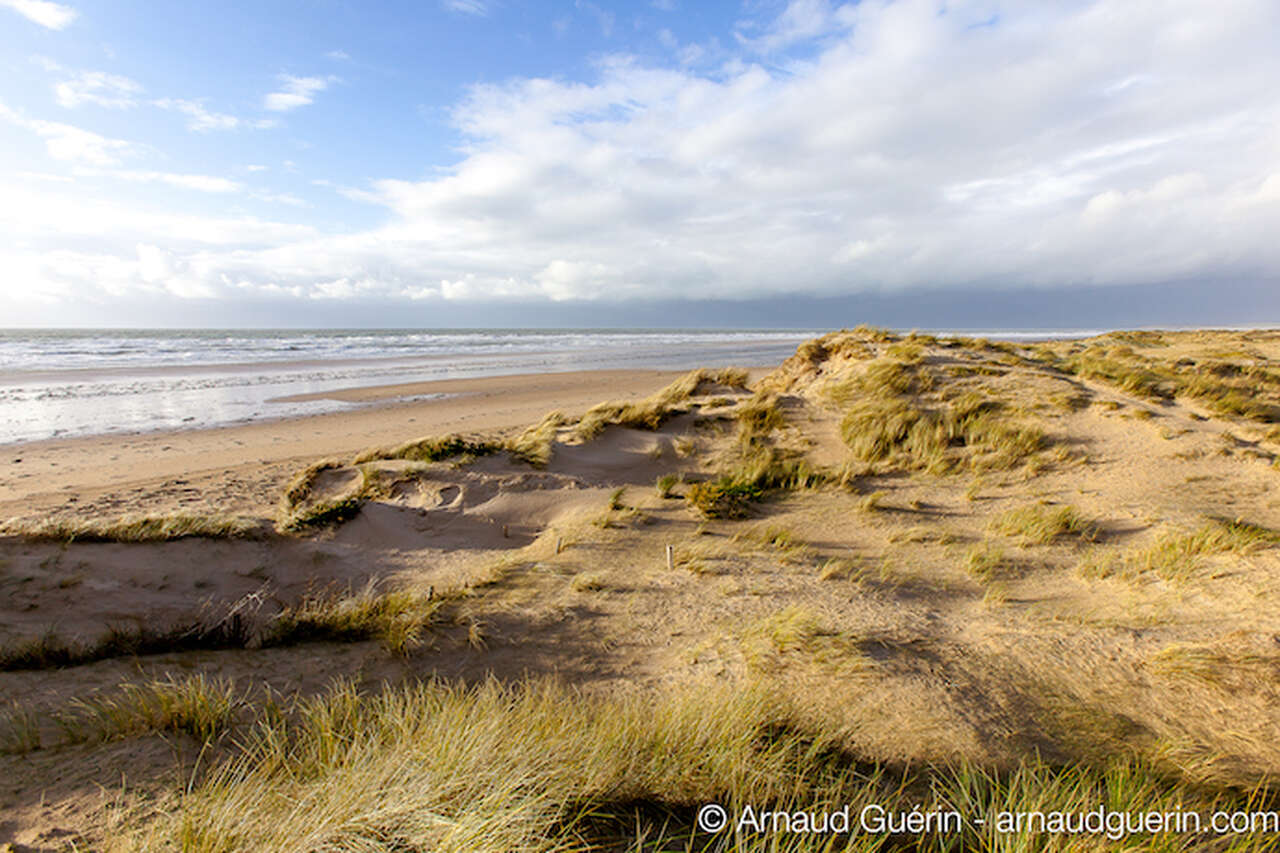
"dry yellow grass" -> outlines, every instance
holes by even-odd
[[[0,532],[6,535],[19,536],[32,541],[145,543],[168,541],[191,537],[214,538],[249,538],[261,535],[264,531],[262,523],[256,519],[216,514],[173,513],[165,515],[133,516],[94,519],[58,518],[39,520],[15,519],[6,523]]]

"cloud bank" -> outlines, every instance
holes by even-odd
[[[1280,280],[1280,53],[1274,49],[1280,6],[1270,0],[1059,3],[956,2],[872,0],[845,6],[798,0],[773,21],[741,23],[729,37],[736,53],[713,66],[681,63],[703,47],[668,39],[668,63],[617,55],[600,59],[589,82],[525,78],[471,88],[451,113],[460,141],[458,162],[424,180],[380,175],[346,194],[385,211],[386,223],[371,230],[323,233],[304,225],[180,217],[183,228],[145,234],[135,228],[153,214],[124,215],[83,247],[74,232],[60,233],[57,252],[7,258],[36,282],[31,299],[137,291],[189,296],[422,304],[500,300],[589,301],[821,297],[955,287],[1012,290],[1149,284],[1177,280]],[[50,152],[111,159],[113,140],[78,138],[63,126],[10,117],[45,137]],[[283,112],[310,103],[329,79],[287,77],[263,106]]]

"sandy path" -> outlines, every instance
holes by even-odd
[[[327,396],[352,401],[380,403],[345,412],[203,430],[103,436],[38,442],[0,447],[0,518],[94,505],[95,510],[124,512],[136,509],[139,499],[167,490],[178,496],[190,492],[192,502],[261,505],[275,501],[275,485],[302,461],[330,455],[345,455],[373,445],[389,444],[438,433],[502,431],[527,426],[555,408],[573,416],[604,400],[642,397],[662,387],[683,371],[612,370],[447,380],[336,392]],[[450,394],[440,400],[405,400],[427,394]],[[224,492],[220,501],[212,490]]]

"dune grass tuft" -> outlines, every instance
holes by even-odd
[[[399,459],[422,462],[435,462],[462,456],[478,457],[493,454],[504,449],[503,443],[489,439],[463,436],[458,434],[449,434],[444,436],[427,437],[404,443],[393,448],[371,448],[362,452],[354,458],[353,463],[358,464],[371,461]]]
[[[184,679],[171,678],[142,684],[124,684],[115,692],[73,702],[71,713],[58,716],[58,723],[72,742],[109,740],[147,732],[178,732],[187,734],[203,742],[210,742],[229,730],[235,711],[243,700],[230,680],[208,679],[202,674]]]
[[[364,496],[358,493],[318,502],[300,508],[280,521],[279,527],[280,531],[298,533],[308,530],[346,522],[358,515],[364,502]]]
[[[539,423],[531,426],[519,435],[507,443],[506,448],[516,459],[539,468],[546,466],[551,459],[557,430],[565,421],[564,415],[558,411],[549,412]]]
[[[749,517],[751,503],[762,498],[764,494],[763,489],[749,482],[740,482],[727,475],[713,481],[694,483],[687,489],[686,501],[706,518],[737,519]]]
[[[297,604],[284,610],[270,622],[260,642],[263,647],[291,645],[304,642],[350,642],[373,639],[380,640],[387,649],[398,654],[406,654],[420,643],[422,631],[431,625],[447,599],[409,589],[381,592],[371,583],[356,592],[326,592],[309,596]]]
[[[587,440],[595,437],[608,426],[613,425],[655,430],[676,414],[684,411],[686,401],[707,386],[720,386],[745,390],[747,379],[746,370],[725,368],[716,370],[700,369],[691,371],[649,397],[634,401],[618,401],[602,403],[588,410],[579,422],[575,430],[580,439]]]
[[[1064,536],[1072,536],[1091,541],[1097,534],[1097,527],[1072,506],[1062,506],[1050,507],[1038,504],[1011,509],[996,518],[989,525],[993,532],[1010,536],[1021,536],[1026,542],[1034,544],[1048,544]]]
[[[964,566],[967,573],[979,583],[987,584],[1008,578],[1015,567],[1006,557],[1003,549],[989,543],[981,543],[971,548],[965,555]]]
[[[939,474],[966,468],[977,470],[1011,468],[1047,446],[1044,432],[1033,426],[1018,423],[1002,411],[1002,403],[970,394],[937,406],[914,403],[902,398],[865,398],[851,405],[841,424],[842,437],[858,460],[905,470],[920,470]]]
[[[283,496],[285,510],[291,509],[305,502],[310,496],[320,474],[325,471],[341,468],[343,463],[338,460],[332,458],[320,460],[311,464],[296,474],[286,487]]]
[[[151,543],[195,537],[204,538],[256,538],[264,533],[262,522],[250,518],[218,514],[200,515],[188,513],[174,513],[165,515],[143,515],[104,519],[59,518],[39,520],[12,520],[4,525],[0,532],[33,541]]]
[[[1273,547],[1280,543],[1280,532],[1241,520],[1230,520],[1213,518],[1192,531],[1175,531],[1164,534],[1153,543],[1128,555],[1126,568],[1129,573],[1135,575],[1149,572],[1167,581],[1187,581],[1203,566],[1203,557],[1222,554],[1246,555],[1263,548]]]
[[[94,641],[69,640],[51,631],[41,636],[0,649],[0,671],[48,669],[80,665],[110,658],[198,650],[245,648],[251,641],[252,634],[248,622],[235,613],[225,618],[209,621],[194,619],[166,627],[158,627],[140,623],[133,626],[113,626]]]

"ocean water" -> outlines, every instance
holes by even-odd
[[[210,427],[350,409],[361,404],[328,399],[295,402],[284,398],[352,388],[443,379],[617,368],[690,369],[696,367],[776,365],[795,351],[797,344],[828,330],[621,330],[601,329],[547,330],[511,329],[457,330],[102,330],[0,330],[0,444],[99,434]],[[954,330],[1005,339],[1083,336],[1097,331]]]
[[[350,388],[443,379],[614,368],[687,369],[700,366],[773,365],[790,355],[800,342],[822,332],[815,330],[546,330],[492,329],[484,330],[0,330],[0,444],[85,435],[207,427],[350,409],[359,405],[336,400],[288,401],[281,398]]]

